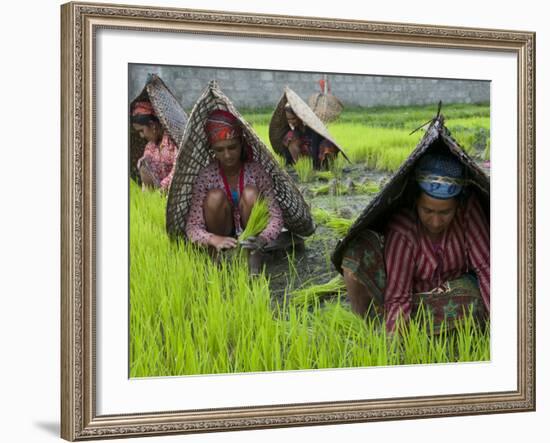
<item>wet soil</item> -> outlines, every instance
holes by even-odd
[[[340,237],[335,231],[321,224],[317,224],[314,234],[306,238],[303,246],[290,251],[273,253],[268,259],[266,265],[266,272],[270,279],[270,288],[274,298],[280,300],[287,294],[301,287],[313,284],[326,283],[338,274],[331,261],[331,255]],[[307,183],[300,183],[294,171],[289,169],[289,174],[295,179],[298,186],[312,209],[320,208],[336,214],[336,216],[353,220],[364,210],[375,194],[359,193],[353,190],[354,185],[362,184],[366,182],[370,183],[383,184],[391,174],[375,170],[370,170],[361,165],[351,165],[344,168],[340,177],[328,179],[316,178]],[[328,183],[330,190],[328,195],[315,195],[315,189]],[[340,194],[342,187],[347,191],[345,195]]]

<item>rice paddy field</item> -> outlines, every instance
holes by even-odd
[[[304,248],[272,259],[262,274],[250,278],[244,252],[236,250],[219,260],[213,260],[205,251],[186,242],[170,242],[165,232],[165,197],[156,191],[142,191],[134,182],[130,182],[130,377],[139,377],[293,370],[480,361],[490,359],[489,325],[480,326],[468,317],[454,330],[432,334],[430,317],[423,314],[402,326],[398,334],[387,336],[382,320],[374,317],[363,320],[351,312],[342,279],[331,265],[330,256],[337,240],[344,236],[355,219],[394,171],[415,147],[422,135],[422,130],[409,134],[434,114],[433,107],[347,109],[336,122],[329,124],[329,130],[350,157],[352,164],[338,160],[329,171],[316,172],[306,163],[289,172],[309,202],[318,228],[312,236],[306,239]],[[489,160],[489,105],[458,105],[445,106],[446,124],[455,138],[479,163]],[[271,110],[246,110],[244,115],[267,145]]]

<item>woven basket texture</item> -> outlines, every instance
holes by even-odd
[[[340,115],[344,107],[341,101],[335,96],[329,93],[317,93],[312,95],[308,99],[308,105],[319,118],[325,124],[336,120]]]
[[[140,94],[130,103],[130,110],[132,110],[135,103],[141,101],[149,101],[152,105],[163,127],[168,133],[176,145],[179,146],[182,140],[188,117],[180,103],[162,80],[161,78],[154,74],[150,74],[147,82]],[[130,173],[132,178],[136,178],[140,175],[137,170],[137,162],[142,155],[147,142],[139,136],[137,132],[130,123]]]
[[[237,117],[242,127],[244,140],[251,150],[253,159],[261,165],[272,180],[277,201],[283,213],[284,225],[289,231],[302,236],[310,236],[314,231],[315,227],[311,214],[309,205],[305,201],[292,178],[279,165],[271,153],[252,128],[245,120],[229,99],[220,89],[215,81],[211,81],[192,109],[179,150],[176,164],[176,168],[168,195],[166,222],[166,228],[171,238],[184,237],[186,220],[190,205],[193,185],[200,170],[214,160],[214,154],[210,148],[204,128],[207,117],[213,111],[219,109],[228,111]]]

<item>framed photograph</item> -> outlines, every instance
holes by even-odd
[[[535,410],[535,34],[530,32],[389,23],[70,2],[62,6],[62,437],[68,440],[188,433],[528,411]],[[378,321],[353,314],[341,276],[342,245],[353,245],[360,227],[372,224],[371,207],[384,207],[416,161],[433,143],[433,136],[474,171],[467,177],[486,194],[486,214],[490,221],[490,303],[485,320],[466,332],[433,330],[423,345],[410,334],[399,337]],[[249,276],[251,252],[246,264],[187,246],[201,234],[189,229],[194,195],[201,172],[214,159],[223,164],[206,129],[214,110],[238,120],[249,155],[268,172],[288,235],[284,253],[275,248],[259,276]],[[287,142],[295,129],[287,107],[327,142],[309,167],[294,158]],[[159,175],[158,157],[147,157],[149,127],[164,128],[154,139],[166,144],[173,166]],[[140,117],[154,114],[156,123],[152,126]],[[336,158],[323,167],[324,152]]]

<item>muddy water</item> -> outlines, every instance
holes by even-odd
[[[325,283],[338,274],[331,262],[330,258],[336,244],[340,237],[335,231],[322,225],[318,225],[313,235],[305,239],[304,247],[296,249],[287,253],[278,253],[269,258],[265,269],[270,278],[270,288],[274,298],[280,300],[284,297],[285,291],[289,293],[298,288],[315,283]],[[373,183],[382,183],[389,178],[389,173],[371,170],[361,165],[354,165],[344,168],[341,178],[328,180],[316,178],[307,183],[299,183],[296,179],[297,184],[311,208],[321,208],[335,213],[341,218],[355,219],[373,198],[375,194],[360,194],[351,190],[345,195],[337,195],[337,188],[349,189],[358,184],[366,182]],[[328,184],[331,191],[328,195],[315,196],[314,190],[320,186]],[[294,171],[289,171],[292,177],[296,177]]]

